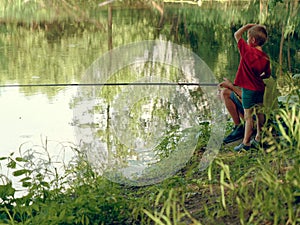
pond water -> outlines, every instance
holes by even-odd
[[[2,106],[0,124],[1,122],[1,138],[0,136],[1,149],[0,154],[4,156],[12,152],[17,152],[22,145],[23,150],[27,150],[26,148],[36,145],[43,145],[46,140],[56,142],[72,143],[76,143],[74,134],[74,130],[70,123],[72,123],[73,111],[69,106],[70,101],[77,90],[71,88],[59,91],[54,98],[50,100],[46,95],[39,93],[27,96],[25,93],[17,88],[2,88],[1,90],[0,105]],[[55,148],[50,150],[55,152]]]
[[[95,83],[100,83],[99,77],[93,75],[91,79],[86,79],[89,69],[93,68],[93,62],[101,62],[103,55],[111,49],[119,48],[130,43],[136,43],[146,40],[159,40],[184,46],[203,60],[204,64],[211,70],[209,83],[215,84],[224,77],[233,78],[238,64],[238,53],[232,36],[234,28],[229,20],[220,25],[220,16],[225,16],[223,11],[202,9],[197,11],[203,16],[195,15],[195,9],[185,9],[179,6],[168,9],[164,24],[160,24],[160,15],[150,10],[138,9],[125,9],[101,10],[98,14],[100,23],[106,26],[98,29],[89,24],[82,28],[76,27],[72,24],[64,21],[62,26],[58,23],[53,22],[46,28],[42,25],[38,28],[15,27],[1,25],[0,40],[0,49],[1,61],[0,79],[1,83],[0,92],[1,117],[0,156],[5,156],[12,152],[25,151],[36,146],[42,146],[52,155],[67,163],[74,156],[72,151],[61,151],[67,146],[90,146],[78,137],[78,132],[92,128],[96,113],[97,124],[104,124],[103,130],[99,125],[94,132],[102,142],[96,144],[103,145],[103,139],[107,138],[106,145],[114,151],[117,145],[127,153],[117,153],[131,156],[130,160],[137,156],[131,152],[133,145],[140,145],[143,149],[157,146],[157,138],[162,130],[150,128],[153,115],[158,115],[159,120],[168,120],[168,134],[178,138],[175,134],[171,132],[178,121],[171,118],[179,115],[170,113],[166,117],[162,111],[167,108],[169,112],[176,108],[182,119],[190,115],[180,111],[180,107],[174,103],[173,107],[166,101],[156,102],[147,96],[129,103],[136,106],[138,110],[132,110],[129,117],[143,118],[144,121],[113,124],[114,130],[118,125],[123,126],[122,134],[126,133],[126,127],[132,135],[138,133],[136,126],[144,125],[138,129],[143,129],[140,143],[130,141],[130,137],[125,135],[118,144],[109,134],[116,131],[107,129],[110,117],[114,115],[112,111],[107,114],[108,110],[117,109],[120,104],[125,109],[124,98],[119,95],[126,92],[125,98],[129,99],[134,89],[117,87],[110,88],[102,86],[101,93],[95,94],[95,89],[86,87],[88,93],[84,96],[84,100],[88,99],[89,94],[93,96],[93,103],[88,102],[95,114],[88,121],[82,122],[83,114],[78,118],[78,104],[84,102],[81,95],[86,89],[76,86],[68,86],[62,84]],[[178,74],[191,68],[195,74],[198,70],[194,64],[195,60],[182,61],[181,69],[165,66],[156,70],[156,66],[148,67],[137,62],[135,68],[120,68],[121,71],[113,71],[114,76],[102,81],[111,83],[118,82],[158,83],[171,82],[204,82],[195,75],[183,79]],[[208,90],[203,87],[186,88],[173,87],[172,91],[180,92],[184,89],[182,96],[186,94],[205,92],[211,94],[217,89],[213,86]],[[266,51],[277,59],[277,52],[272,44],[266,46]],[[180,121],[181,135],[184,129],[189,128],[194,121]],[[135,87],[135,91],[142,94],[146,87]],[[146,77],[158,75],[159,79],[145,80],[145,73]],[[279,37],[273,35],[274,43],[279,43]],[[124,58],[127,50],[122,50],[120,57]],[[171,51],[166,57],[172,57],[177,53]],[[192,139],[186,134],[184,143]],[[159,49],[152,54],[162,54]],[[100,65],[96,68],[101,71],[104,67]],[[151,136],[147,129],[157,135]],[[161,93],[152,86],[152,91]],[[120,117],[115,117],[115,121],[121,121]],[[52,86],[44,86],[44,84],[57,84]],[[203,100],[200,95],[201,104],[207,100]],[[162,72],[169,76],[161,76]],[[95,113],[95,105],[99,106]],[[229,10],[225,14],[233,13]],[[107,16],[112,12],[112,17]],[[14,83],[13,87],[7,86]],[[103,157],[108,157],[106,152]],[[156,94],[161,98],[162,94]],[[151,90],[146,94],[150,95]]]

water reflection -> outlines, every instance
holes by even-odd
[[[198,140],[201,122],[214,120],[209,116],[216,114],[210,111],[218,111],[216,95],[216,80],[207,65],[198,57],[190,51],[180,46],[167,42],[157,40],[132,44],[112,51],[95,61],[87,71],[84,78],[83,83],[89,83],[93,82],[102,84],[109,83],[100,87],[80,87],[78,95],[74,100],[75,112],[74,120],[77,127],[77,136],[80,140],[82,150],[86,152],[89,160],[96,170],[114,181],[132,185],[146,185],[161,181],[179,170],[189,160],[192,155]],[[190,84],[194,82],[204,86],[192,85],[175,85],[179,82]],[[217,125],[222,128],[221,124]]]
[[[70,100],[76,92],[76,88],[71,88],[60,91],[54,98],[50,99],[45,95],[39,94],[28,96],[17,88],[2,88],[0,96],[1,114],[0,120],[1,130],[0,142],[1,144],[0,155],[4,156],[11,152],[15,152],[22,146],[23,149],[30,148],[34,145],[42,145],[45,140],[57,142],[55,143],[66,142],[75,143],[74,130],[71,126],[73,112],[69,105]],[[53,156],[58,155],[60,150],[59,148],[48,148]],[[70,159],[72,155],[67,155],[66,160]]]

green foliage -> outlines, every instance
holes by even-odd
[[[0,186],[0,199],[1,203],[0,212],[0,222],[11,224],[15,224],[19,223],[26,224],[113,224],[116,222],[120,223],[127,220],[129,211],[126,211],[127,199],[120,193],[121,187],[100,177],[96,177],[90,168],[81,168],[78,166],[88,166],[84,163],[78,163],[75,168],[71,166],[67,168],[63,174],[52,173],[51,169],[50,162],[43,161],[42,165],[36,165],[37,159],[28,157],[23,158],[10,156],[8,157],[2,157],[2,161],[6,160],[8,168],[12,169],[12,175],[16,178],[21,178],[19,181],[25,189],[22,193],[20,197],[16,196],[17,189],[12,186],[12,182],[8,181],[4,184]],[[66,187],[66,180],[69,181]],[[18,167],[25,167],[20,169]],[[85,178],[81,177],[83,174]]]
[[[210,218],[215,221],[233,214],[238,216],[240,224],[287,224],[297,224],[300,220],[299,193],[300,188],[299,183],[300,176],[299,169],[300,158],[299,157],[299,142],[300,138],[299,133],[300,116],[299,111],[299,104],[295,103],[293,106],[280,109],[276,113],[277,123],[270,124],[266,129],[264,133],[264,145],[256,152],[239,153],[241,154],[233,158],[223,157],[219,156],[217,160],[209,167],[209,179],[212,183],[210,187],[211,192],[217,192],[219,197],[219,207],[214,207],[215,213],[220,218]],[[212,184],[219,184],[219,188]],[[219,180],[214,178],[215,176],[219,177]],[[234,221],[233,217],[228,221]]]
[[[164,190],[161,190],[158,194],[155,201],[154,208],[154,213],[151,212],[145,209],[143,211],[155,224],[160,225],[168,224],[169,225],[175,225],[186,224],[187,218],[192,221],[194,225],[200,225],[200,223],[194,219],[186,209],[185,210],[184,203],[184,199],[182,199],[182,194],[180,197],[180,193],[178,190],[170,189],[168,194],[166,198],[164,195]]]
[[[296,224],[300,222],[300,175],[299,128],[300,124],[299,103],[278,110],[275,117],[277,123],[271,123],[264,131],[264,139],[265,145],[256,150],[232,155],[231,148],[224,148],[205,172],[199,173],[194,165],[200,160],[196,157],[192,157],[192,162],[176,175],[156,185],[138,188],[122,186],[111,182],[96,174],[85,160],[85,156],[79,152],[74,162],[58,173],[49,160],[43,159],[41,164],[34,156],[34,150],[27,151],[27,154],[19,156],[10,155],[1,159],[11,171],[11,176],[19,180],[25,190],[21,196],[17,194],[20,190],[5,176],[1,176],[2,183],[0,187],[0,223],[13,224],[151,224],[216,224],[228,223],[253,224]],[[201,148],[195,154],[201,154]]]

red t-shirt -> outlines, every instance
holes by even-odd
[[[270,66],[270,62],[269,58],[267,54],[255,48],[248,45],[242,37],[238,42],[238,47],[240,54],[240,63],[235,77],[234,84],[242,88],[255,91],[264,91],[265,85],[260,75],[264,74],[264,78],[269,78],[271,73]]]

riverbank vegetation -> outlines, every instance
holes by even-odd
[[[0,176],[0,224],[151,224],[257,224],[261,225],[278,224],[300,224],[300,130],[299,79],[292,74],[299,74],[299,8],[299,1],[294,0],[244,1],[231,8],[238,1],[186,1],[172,1],[181,4],[186,4],[184,8],[177,8],[178,13],[171,14],[169,8],[174,6],[167,1],[108,1],[106,5],[103,1],[66,1],[19,1],[15,2],[0,0],[2,6],[0,10],[1,36],[0,43],[9,42],[17,35],[24,34],[25,42],[21,42],[15,50],[16,60],[1,58],[1,63],[7,66],[12,75],[8,80],[17,80],[21,83],[34,82],[33,72],[42,76],[44,69],[51,71],[51,76],[42,78],[45,83],[54,81],[57,74],[64,76],[66,83],[74,80],[68,77],[69,73],[78,74],[75,79],[80,80],[80,73],[93,62],[88,60],[87,54],[97,57],[100,52],[90,52],[95,46],[102,52],[129,42],[157,38],[158,34],[167,36],[174,42],[186,45],[190,43],[190,48],[204,59],[209,56],[202,55],[202,48],[211,48],[217,52],[220,60],[229,60],[225,50],[225,45],[233,47],[227,30],[232,30],[254,18],[270,26],[273,32],[267,51],[273,55],[272,62],[274,70],[273,76],[280,95],[284,95],[286,99],[277,106],[277,102],[271,102],[272,110],[265,109],[269,124],[264,127],[263,138],[264,145],[246,152],[234,153],[231,146],[222,146],[216,158],[205,171],[199,171],[198,166],[204,152],[206,143],[200,140],[193,156],[186,166],[174,176],[154,185],[142,187],[124,186],[97,175],[90,166],[84,154],[75,145],[62,143],[58,145],[62,150],[75,152],[75,157],[67,164],[59,164],[47,155],[49,140],[44,140],[42,146],[20,146],[19,150],[0,158],[0,169],[8,168]],[[123,4],[127,7],[148,7],[157,15],[155,20],[140,18],[135,22],[130,21],[118,22],[118,15],[125,13],[137,17],[131,11],[115,12],[114,17],[110,17],[113,7],[120,8]],[[37,60],[36,55],[41,46],[49,57],[58,67],[38,63],[34,69],[28,67],[16,68],[16,64],[28,65]],[[52,55],[50,48],[56,48],[57,44],[69,46],[70,55],[77,57],[62,61],[59,55]],[[72,48],[73,38],[78,35],[89,41],[80,43],[81,48]],[[221,78],[222,65],[212,66],[217,77]],[[212,4],[218,4],[217,14],[209,10]],[[124,35],[124,26],[131,35],[131,39]],[[202,35],[212,28],[211,37]],[[189,21],[193,20],[197,27],[189,26]],[[37,148],[46,154],[37,154]],[[203,38],[208,38],[201,43],[196,42]],[[235,71],[238,62],[234,62],[233,67]],[[232,123],[228,122],[228,133]],[[217,65],[216,61],[205,60]],[[199,15],[199,7],[204,8]],[[96,40],[102,40],[101,44]]]
[[[178,172],[175,176],[155,185],[143,187],[130,187],[111,182],[103,177],[96,175],[90,167],[83,154],[78,151],[76,157],[67,165],[56,165],[53,159],[48,158],[41,159],[34,151],[35,147],[24,150],[22,155],[14,154],[1,158],[1,165],[8,167],[10,176],[17,180],[21,187],[16,188],[6,176],[1,176],[2,183],[0,187],[0,222],[7,224],[298,224],[300,220],[300,138],[300,119],[299,102],[292,105],[283,107],[274,112],[273,123],[264,129],[264,146],[247,152],[235,153],[230,146],[223,146],[215,160],[205,171],[199,171],[198,165],[205,148],[205,143],[199,144],[193,157],[185,168]],[[22,194],[17,192],[21,189],[26,189]],[[73,151],[77,151],[75,147],[69,146]],[[47,151],[47,142],[43,148]]]

